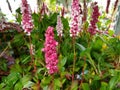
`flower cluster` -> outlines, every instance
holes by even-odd
[[[63,25],[61,19],[61,18],[58,14],[57,19],[57,26],[56,24],[57,35],[61,37],[63,36]]]
[[[24,32],[26,32],[29,36],[32,30],[34,25],[33,24],[31,13],[32,13],[31,10],[30,6],[27,2],[27,0],[22,0],[22,5],[21,9],[22,13],[22,26],[24,30]]]
[[[110,1],[112,0],[107,0],[106,12],[107,13],[110,11],[108,10],[110,5]]]
[[[90,21],[90,28],[89,26],[88,31],[91,35],[95,35],[97,32],[96,27],[97,29],[96,24],[98,21],[98,17],[100,16],[99,9],[96,1],[95,3],[94,1],[93,5],[92,9],[93,9],[92,15],[92,19]]]
[[[54,39],[54,35],[53,30],[54,28],[49,26],[46,31],[45,35],[45,39],[44,48],[42,50],[45,54],[45,59],[46,67],[49,71],[49,74],[53,74],[58,71],[58,66],[57,68],[58,61],[58,57],[56,47],[58,44],[58,42]]]
[[[80,17],[79,16],[81,12],[80,9],[81,11],[80,7],[79,0],[73,0],[71,10],[72,10],[71,13],[72,11],[71,16],[70,30],[70,36],[73,37],[77,36],[78,35],[80,31],[79,26],[79,19]]]
[[[63,18],[65,14],[65,10],[64,6],[61,10],[61,15]]]
[[[43,1],[43,4],[41,8],[40,13],[42,15],[48,14],[48,10],[49,11],[47,6]]]

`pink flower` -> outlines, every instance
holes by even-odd
[[[61,16],[64,17],[65,12],[65,8],[63,7],[61,10]]]
[[[91,19],[92,18],[90,21],[90,25],[88,29],[88,31],[91,35],[95,35],[97,32],[96,28],[97,28],[96,24],[98,21],[98,17],[100,16],[99,9],[96,1],[95,3],[94,1],[93,5],[92,9],[93,9],[92,15]]]
[[[47,6],[43,1],[43,4],[41,8],[40,13],[42,15],[48,14],[48,10],[49,11]]]
[[[46,68],[48,69],[49,73],[49,74],[53,74],[57,72],[58,70],[57,63],[58,65],[58,57],[56,47],[58,44],[58,43],[54,38],[54,31],[53,33],[54,28],[50,26],[49,26],[46,31],[45,35],[45,39],[44,48],[42,50],[45,54],[45,58]]]
[[[71,16],[70,30],[70,36],[73,37],[77,36],[78,35],[80,31],[79,26],[79,20],[80,16],[79,18],[81,11],[79,1],[80,0],[73,0],[71,10],[72,10],[71,13],[72,11]]]
[[[32,30],[34,25],[33,24],[31,13],[32,13],[31,10],[31,9],[28,3],[27,4],[27,0],[22,0],[22,5],[21,9],[22,13],[22,26],[24,30],[24,32],[26,32],[29,36]]]
[[[57,19],[57,26],[56,24],[57,35],[61,37],[63,36],[63,25],[61,19],[61,18],[58,14]]]

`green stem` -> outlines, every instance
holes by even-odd
[[[59,40],[58,49],[58,55],[60,55],[60,50],[61,46],[60,46],[62,42],[62,38],[63,37],[59,36]]]
[[[80,88],[83,82],[84,75],[84,71],[86,66],[86,57],[82,58],[84,59],[84,65],[82,69],[82,78],[80,84]]]
[[[100,64],[98,62],[98,72],[101,76],[102,74],[100,68]]]
[[[0,55],[0,57],[2,57],[4,53],[5,53],[9,46],[7,46]]]
[[[75,37],[73,37],[73,48],[74,52],[73,65],[73,77],[74,77],[75,68],[76,58],[75,45]],[[73,79],[74,79],[75,78],[73,78]]]
[[[35,66],[34,61],[33,48],[31,39],[30,35],[29,37],[30,49],[30,56],[32,60],[33,68],[34,68],[33,72],[36,72],[36,64]]]
[[[119,55],[118,67],[120,66],[120,57]]]

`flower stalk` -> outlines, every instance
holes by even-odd
[[[29,49],[30,51],[29,50],[32,61],[32,64],[34,64],[34,50],[33,45],[31,40],[31,36],[30,36],[34,26],[33,24],[32,15],[31,16],[32,12],[30,6],[27,1],[28,0],[22,0],[22,4],[21,8],[22,14],[22,29],[23,27],[25,34],[26,32],[29,37],[29,41],[30,45]],[[36,72],[36,65],[34,65],[34,69],[33,72]]]

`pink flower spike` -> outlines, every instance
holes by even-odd
[[[90,25],[88,29],[88,31],[91,35],[95,35],[97,32],[96,28],[97,28],[96,24],[98,21],[98,17],[100,16],[99,9],[96,1],[95,3],[94,1],[92,9],[93,9],[93,10],[91,18],[92,18],[90,21]]]
[[[41,16],[42,15],[48,14],[48,10],[49,12],[47,5],[43,2],[40,12]]]
[[[79,25],[80,20],[79,22],[80,19],[81,9],[79,2],[79,0],[73,0],[71,10],[71,16],[70,29],[70,36],[73,37],[79,36],[78,35],[80,31],[80,25],[79,27],[80,23]]]
[[[27,2],[27,0],[22,0],[22,4],[21,8],[22,14],[22,28],[25,30],[23,31],[27,33],[27,35],[31,35],[30,34],[34,26],[33,23],[31,13],[32,13],[31,10],[30,6]]]
[[[63,36],[63,25],[61,19],[61,18],[58,14],[57,19],[57,26],[56,24],[57,35],[61,37]]]
[[[48,69],[49,73],[49,74],[53,74],[57,72],[58,72],[58,66],[57,68],[58,60],[58,59],[56,47],[57,47],[58,43],[54,38],[54,31],[53,33],[54,28],[50,26],[49,26],[46,31],[45,35],[45,39],[44,48],[42,50],[45,54],[45,58],[46,68]]]

